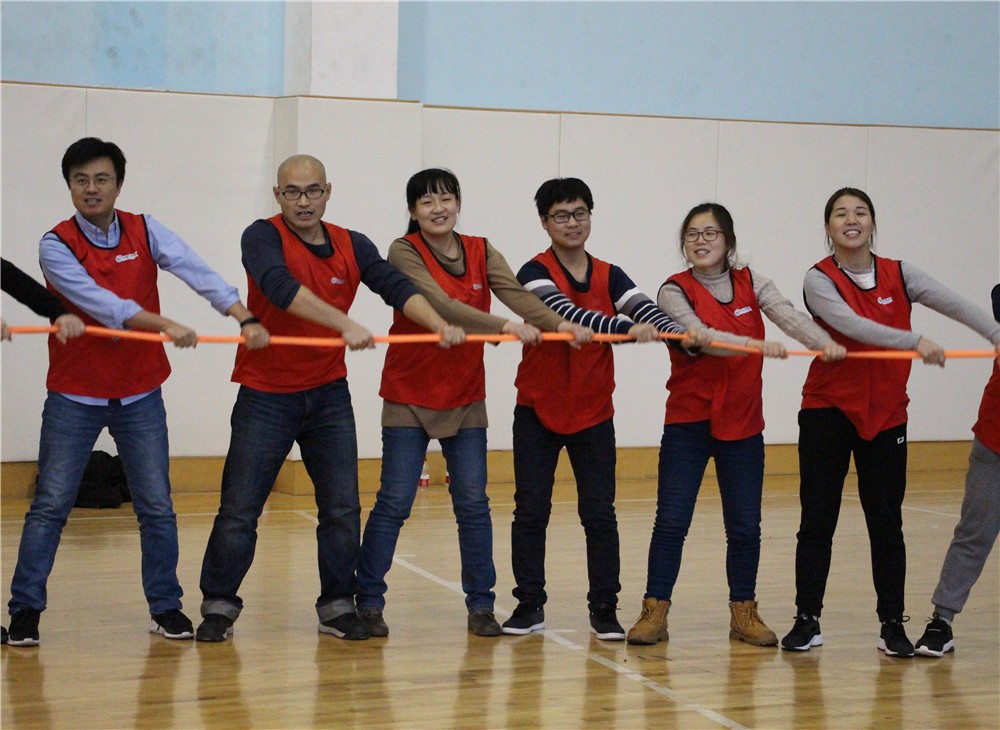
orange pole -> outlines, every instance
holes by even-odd
[[[88,325],[85,329],[86,333],[94,336],[156,342],[171,342],[171,337],[161,333],[118,330]],[[270,342],[276,345],[333,347],[345,347],[343,338],[334,337],[324,338],[271,335]],[[400,344],[441,342],[441,335],[433,333],[420,334],[375,336],[375,343]],[[912,351],[885,350],[847,353],[849,358],[875,359],[920,359],[919,353]],[[950,359],[995,358],[995,350],[945,350],[945,356]],[[467,334],[466,342],[488,342],[493,343],[519,341],[515,335],[497,334]],[[199,335],[197,341],[215,344],[238,344],[246,342],[243,336]],[[9,331],[13,334],[46,334],[58,331],[56,326],[10,326]],[[759,355],[761,350],[751,347],[713,341],[708,344],[712,347]],[[618,342],[633,341],[628,335],[594,334],[593,342]],[[541,337],[545,341],[571,341],[575,338],[569,333],[544,332]],[[813,357],[820,356],[822,352],[809,350],[790,350],[787,355]],[[684,335],[672,333],[660,333],[660,339],[683,339]]]

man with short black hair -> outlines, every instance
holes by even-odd
[[[67,517],[71,511],[94,444],[105,427],[109,429],[124,464],[140,529],[143,587],[151,616],[149,631],[173,639],[192,639],[194,627],[181,610],[182,590],[177,577],[178,545],[176,519],[170,494],[167,422],[160,387],[171,371],[163,345],[122,338],[82,337],[62,345],[54,334],[49,337],[48,393],[43,410],[36,492],[24,523],[11,590],[9,645],[32,646],[39,644],[39,616],[46,607],[46,585]],[[116,144],[91,137],[72,143],[62,159],[62,169],[76,213],[44,236],[40,243],[40,262],[48,287],[67,309],[89,325],[167,333],[176,347],[193,347],[198,343],[195,331],[161,315],[157,283],[158,269],[168,270],[208,300],[217,311],[238,321],[249,348],[267,347],[270,336],[241,302],[238,292],[211,269],[183,240],[150,216],[127,213],[114,208],[125,176],[125,156]]]
[[[554,477],[560,451],[565,447],[576,479],[579,516],[585,532],[589,588],[587,596],[591,629],[599,640],[621,641],[627,637],[616,616],[620,566],[618,531],[614,504],[616,447],[613,419],[614,363],[610,345],[591,343],[572,350],[557,342],[524,349],[515,384],[518,392],[513,425],[513,448],[515,479],[514,516],[511,531],[512,566],[516,585],[512,594],[520,601],[512,616],[501,626],[505,634],[526,634],[544,628],[546,531],[551,510]],[[565,319],[601,334],[627,334],[642,343],[658,339],[660,332],[685,333],[684,328],[678,325],[641,292],[622,269],[591,256],[584,248],[591,231],[593,197],[588,185],[578,178],[556,178],[543,183],[534,197],[541,225],[550,238],[550,247],[525,264],[518,273],[519,282]],[[689,333],[684,345],[696,344],[698,333]]]

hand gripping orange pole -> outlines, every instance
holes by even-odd
[[[86,333],[93,336],[157,342],[170,342],[171,338],[166,334],[131,330],[119,330],[87,325],[85,329]],[[274,345],[334,347],[346,347],[345,339],[336,337],[323,338],[271,335],[270,342]],[[395,344],[432,343],[441,342],[441,335],[434,333],[378,336],[373,338],[376,343]],[[881,350],[848,353],[848,358],[877,359],[921,359],[918,352],[905,350]],[[995,358],[995,350],[945,350],[946,359]],[[506,334],[467,334],[466,342],[488,342],[493,343],[518,341],[517,336]],[[13,334],[46,334],[58,332],[58,328],[54,326],[12,326],[7,329]],[[238,344],[246,342],[243,336],[199,335],[197,341],[215,344]],[[713,341],[708,346],[752,354],[761,354],[758,348]],[[606,334],[594,334],[593,342],[618,342],[633,341],[628,335]],[[575,337],[570,333],[559,333],[545,332],[542,336],[543,341],[572,341]],[[789,350],[787,355],[815,357],[822,355],[821,351],[805,350]],[[684,339],[684,334],[660,333],[660,339]]]

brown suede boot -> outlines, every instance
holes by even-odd
[[[643,602],[642,611],[634,626],[630,629],[627,635],[628,644],[647,645],[652,645],[660,641],[665,641],[669,639],[667,614],[671,605],[670,601],[658,600],[654,598],[645,598]]]
[[[729,604],[731,612],[730,639],[737,639],[756,646],[775,646],[778,642],[776,635],[764,623],[758,614],[756,601],[749,600],[740,602],[733,602]]]

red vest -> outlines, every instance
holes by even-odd
[[[978,419],[972,430],[980,442],[991,450],[1000,454],[1000,367],[994,359],[992,375],[985,389],[978,415]]]
[[[614,411],[612,395],[615,387],[612,348],[606,344],[590,343],[576,351],[563,342],[544,342],[536,346],[524,347],[515,383],[518,404],[533,408],[544,427],[561,434],[572,434],[612,418]],[[616,313],[609,291],[610,264],[592,257],[592,273],[588,292],[579,292],[572,286],[553,251],[549,249],[533,258],[546,267],[553,282],[576,306],[614,317]]]
[[[276,393],[298,392],[321,386],[346,377],[345,347],[278,346],[252,351],[240,344],[237,351],[232,380],[260,391]],[[360,275],[350,235],[346,229],[324,222],[332,244],[333,255],[328,258],[317,257],[309,248],[287,225],[280,214],[269,219],[280,234],[286,266],[294,278],[325,302],[347,313],[355,297],[360,281]],[[252,277],[248,274],[248,307],[272,335],[327,338],[339,335],[336,331],[292,314],[271,304]]]
[[[817,358],[811,364],[803,389],[802,409],[835,407],[847,416],[863,439],[870,440],[883,431],[906,422],[908,398],[906,388],[912,361],[851,358],[837,362],[824,362]],[[911,303],[906,292],[899,261],[874,256],[876,286],[870,290],[863,290],[855,284],[830,255],[814,266],[832,280],[845,302],[860,316],[893,328],[910,330]],[[815,321],[850,352],[874,351],[882,348],[857,342],[834,329],[815,316]]]
[[[762,408],[762,356],[756,355],[719,357],[707,355],[693,357],[670,348],[671,374],[666,386],[669,392],[666,407],[665,424],[710,420],[713,438],[730,441],[742,439],[761,433],[764,427]],[[720,302],[688,271],[674,275],[667,281],[679,285],[686,295],[699,319],[710,328],[762,340],[765,330],[749,269],[730,269],[734,298],[728,303]]]
[[[449,410],[485,399],[484,344],[480,342],[444,349],[430,343],[393,345],[388,346],[383,369],[380,396],[387,401],[437,410]],[[458,278],[443,269],[418,232],[404,237],[421,256],[429,273],[448,296],[481,311],[489,312],[491,297],[487,273],[486,240],[480,237],[459,236],[465,255],[465,274]],[[408,319],[400,311],[395,311],[390,334],[427,333],[426,329]]]
[[[170,366],[162,343],[155,343],[87,336],[71,340],[63,345],[51,334],[48,342],[50,363],[46,385],[53,392],[100,398],[122,398],[154,390],[166,380],[170,373]],[[133,300],[146,311],[160,314],[157,284],[158,267],[151,254],[144,217],[116,210],[121,234],[118,246],[109,249],[96,246],[87,239],[74,217],[57,225],[52,231],[72,252],[96,283],[121,298]],[[47,282],[50,291],[62,301],[68,311],[77,315],[88,325],[104,326],[80,309]]]

